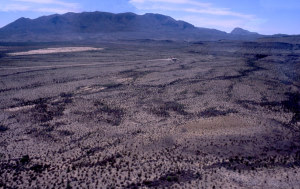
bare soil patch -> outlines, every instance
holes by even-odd
[[[8,53],[8,55],[13,56],[17,56],[34,55],[53,54],[58,53],[68,53],[75,52],[92,51],[96,51],[103,50],[103,48],[85,47],[61,47],[57,48],[48,48],[35,50],[25,51],[27,52],[22,52]]]

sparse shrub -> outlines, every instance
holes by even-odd
[[[24,164],[29,163],[30,162],[30,158],[29,155],[24,155],[20,160],[21,163]]]
[[[59,95],[64,98],[69,98],[73,96],[73,94],[71,93],[64,93],[64,92]]]
[[[108,89],[112,89],[117,88],[123,85],[121,84],[112,83],[108,84],[105,84],[104,87],[106,87]]]
[[[45,165],[35,164],[37,165],[33,165],[30,169],[37,173],[42,173],[46,168],[51,167],[49,165]]]
[[[147,180],[146,180],[142,182],[144,183],[143,184],[147,186],[151,186],[152,182]]]
[[[153,108],[149,111],[152,113],[160,117],[170,117],[170,115],[165,109],[161,108]]]
[[[171,176],[167,176],[167,181],[170,182],[172,181],[172,177]]]
[[[256,54],[256,58],[259,59],[261,59],[267,57],[269,55],[263,54]]]
[[[184,105],[178,103],[173,101],[169,101],[171,102],[166,102],[164,106],[165,109],[167,110],[171,110],[179,113],[180,114],[184,115],[188,113],[183,109],[185,109]]]
[[[183,133],[187,132],[188,131],[187,128],[182,128],[181,131]]]
[[[73,102],[74,101],[70,98],[65,98],[63,102],[67,104],[69,104]]]
[[[184,105],[178,103],[173,101],[168,101],[170,102],[166,102],[162,105],[156,108],[153,108],[149,111],[152,113],[158,116],[163,117],[168,117],[170,116],[169,111],[173,111],[177,113],[182,115],[186,115],[188,114],[185,110],[185,109]]]
[[[69,181],[67,183],[66,189],[72,189],[72,188]]]
[[[200,96],[204,94],[204,92],[197,90],[195,92],[196,95]]]
[[[188,90],[183,90],[183,91],[179,93],[182,95],[184,95],[188,93]]]
[[[8,130],[8,127],[4,126],[5,125],[0,124],[0,132],[4,132]]]
[[[178,182],[179,179],[178,178],[175,174],[175,176],[168,175],[170,176],[167,176],[166,180],[169,182]]]
[[[67,130],[63,130],[59,132],[62,136],[70,136],[74,134],[73,132]]]

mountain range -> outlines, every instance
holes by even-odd
[[[126,39],[124,40],[143,39],[166,40],[205,41],[228,40],[255,40],[266,36],[239,28],[235,28],[231,33],[228,33],[214,29],[200,28],[181,20],[176,20],[171,17],[159,14],[148,13],[143,15],[139,15],[132,13],[124,13],[116,14],[104,12],[84,12],[82,13],[67,13],[62,15],[56,14],[48,16],[43,16],[36,19],[21,18],[11,23],[0,29],[0,41],[10,42],[12,41],[16,42],[35,41],[43,42],[48,41],[93,41]]]

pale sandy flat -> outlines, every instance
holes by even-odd
[[[223,116],[212,118],[205,119],[201,119],[197,121],[191,122],[184,125],[183,126],[187,131],[187,132],[192,134],[195,135],[216,136],[225,135],[234,135],[245,134],[249,135],[254,134],[258,132],[262,132],[263,128],[258,125],[253,124],[250,120],[231,115],[233,116]]]
[[[101,91],[106,89],[106,87],[96,86],[84,86],[86,87],[82,87],[75,92],[75,94],[86,93],[92,93]]]
[[[6,109],[7,112],[14,112],[18,111],[27,110],[32,108],[36,106],[34,105],[28,105],[26,106],[22,106],[11,108]]]
[[[103,50],[103,48],[85,47],[61,47],[59,48],[49,48],[34,50],[32,50],[24,52],[8,53],[8,55],[13,56],[28,55],[32,55],[49,54],[59,53],[74,52],[93,51]]]

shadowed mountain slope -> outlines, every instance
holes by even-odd
[[[55,14],[53,15],[40,17],[36,19],[21,18],[10,24],[0,29],[0,41],[68,41],[81,40],[88,41],[103,40],[132,39],[155,39],[160,40],[164,39],[173,40],[184,40],[188,41],[205,40],[210,41],[226,39],[240,39],[244,40],[255,39],[261,36],[259,34],[240,29],[239,30],[235,29],[232,34],[213,29],[202,28],[198,28],[184,21],[178,21],[168,16],[150,13],[142,15],[138,15],[133,13],[126,13],[116,14],[104,12],[84,12],[82,13],[68,13],[61,15]]]

